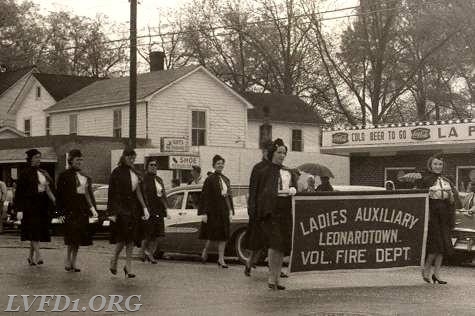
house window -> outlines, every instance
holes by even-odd
[[[41,88],[42,87],[38,86],[36,88],[36,98],[41,98]]]
[[[45,128],[46,136],[49,136],[50,134],[50,125],[51,123],[50,116],[46,116],[46,121]]]
[[[113,137],[117,137],[120,138],[121,136],[122,118],[122,114],[121,116],[122,111],[120,110],[114,110],[113,113]]]
[[[266,124],[261,125],[259,131],[259,148],[263,149],[263,144],[267,141],[272,141],[272,127],[270,124],[264,123]]]
[[[69,134],[72,135],[77,135],[78,133],[78,116],[77,114],[73,114],[69,116],[70,129]]]
[[[292,151],[303,151],[303,143],[302,130],[298,129],[293,129],[292,132]]]
[[[25,119],[24,122],[24,132],[25,136],[31,136],[31,119]]]
[[[206,145],[206,112],[204,111],[192,111],[192,146],[202,146]]]

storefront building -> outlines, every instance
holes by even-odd
[[[322,132],[322,153],[344,156],[350,157],[350,184],[378,186],[383,186],[386,181],[393,181],[396,188],[411,188],[411,184],[397,180],[406,173],[425,169],[427,159],[435,153],[443,152],[445,160],[444,173],[454,181],[460,191],[466,191],[470,171],[475,169],[475,119],[461,121],[415,122],[411,123],[393,124],[375,127],[349,127],[338,129],[327,129]]]

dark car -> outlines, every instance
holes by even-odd
[[[452,232],[451,240],[454,247],[455,253],[448,259],[453,263],[459,264],[472,261],[475,257],[475,213],[473,209],[469,210],[463,208],[456,211],[456,218],[455,227]],[[469,193],[460,192],[460,196],[462,200],[466,199]]]

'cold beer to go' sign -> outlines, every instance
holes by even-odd
[[[356,269],[373,269],[421,265],[424,253],[427,227],[428,205],[427,194],[421,193],[397,194],[374,194],[368,193],[368,195],[295,196],[293,210],[294,221],[291,259],[289,268],[290,272],[305,272],[323,270]]]

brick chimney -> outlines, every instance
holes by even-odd
[[[164,70],[165,53],[161,51],[156,51],[154,52],[150,52],[149,56],[150,58],[150,71],[157,71]]]

